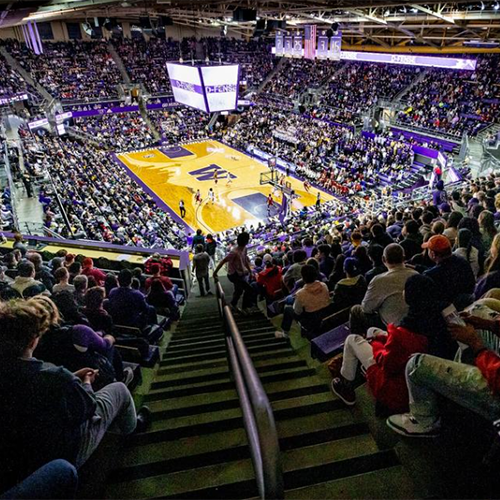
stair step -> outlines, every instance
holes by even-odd
[[[210,395],[210,399],[207,403],[207,398],[204,394],[196,396],[191,396],[187,399],[177,397],[175,401],[163,400],[152,402],[148,405],[153,414],[153,418],[172,418],[182,416],[199,414],[236,408],[240,408],[240,403],[235,390],[229,393],[219,393]],[[276,392],[269,395],[270,402],[317,394],[330,392],[329,386],[321,384]]]
[[[250,452],[248,446],[242,445],[177,458],[161,460],[155,462],[124,466],[114,471],[109,478],[111,482],[129,481],[162,474],[166,471],[170,473],[185,470],[221,463],[250,458]],[[339,457],[339,448],[348,445],[352,448],[359,449],[363,443],[366,443],[365,451],[373,452],[377,451],[375,444],[369,433],[368,427],[363,424],[354,424],[333,429],[328,432],[321,431],[301,435],[299,440],[292,438],[285,438],[280,440],[280,449],[285,453],[285,470],[293,455],[290,451],[294,450],[315,447],[315,453],[321,452],[325,461],[325,452],[335,453]]]
[[[222,350],[213,353],[201,354],[164,359],[160,362],[160,366],[173,366],[181,364],[189,364],[200,361],[222,359],[226,359],[226,350]],[[294,352],[285,341],[281,344],[265,344],[249,347],[248,351],[250,355],[262,353],[263,348],[272,348],[273,351],[281,350],[290,353]]]
[[[225,421],[241,418],[241,410],[239,406],[235,408],[220,410],[198,414],[174,417],[165,412],[157,413],[153,414],[153,421],[151,427],[151,432],[162,430],[184,428],[190,426],[198,426],[211,423],[220,423],[223,429]],[[322,393],[279,400],[272,403],[273,412],[277,412],[300,407],[304,407],[322,404],[332,404],[332,406],[340,406],[338,400],[333,400],[331,393],[326,393]]]
[[[206,466],[195,469],[148,477],[147,480],[136,480],[114,483],[108,490],[112,498],[138,498],[151,497],[174,498],[245,498],[257,492],[251,460],[247,459],[234,462]],[[400,465],[399,461],[393,450],[377,451],[370,435],[372,446],[370,451],[360,456],[355,455],[358,450],[355,440],[359,439],[366,448],[367,442],[366,436],[360,438],[352,438],[336,442],[334,447],[328,443],[290,451],[285,454],[284,463],[285,488],[294,488],[311,485],[321,481],[344,478]],[[326,457],[328,462],[323,462]]]
[[[204,363],[199,361],[194,367],[191,361],[187,361],[183,363],[166,363],[163,367],[160,362],[160,367],[157,373],[165,374],[168,373],[182,373],[187,371],[191,372],[196,369],[210,369],[210,367],[214,367],[227,366],[227,356],[208,360]],[[266,354],[254,354],[250,353],[254,363],[262,361],[283,359],[284,358],[289,358],[292,356],[296,356],[293,350],[280,348],[279,350],[274,349],[271,351],[267,351]]]
[[[120,466],[125,467],[184,457],[242,446],[247,446],[248,440],[243,426],[233,429],[227,429],[214,433],[181,437],[167,441],[145,440],[136,442],[124,449],[120,456]],[[279,436],[281,442],[290,443],[288,447],[299,446],[304,446],[309,443],[320,442],[330,436],[347,436],[368,431],[365,423],[361,421],[361,417],[354,414],[348,408],[342,408],[338,410],[303,416],[297,416],[290,419],[276,422]],[[313,441],[312,435],[316,436]]]
[[[145,401],[180,397],[202,393],[210,393],[233,388],[235,384],[230,380],[213,383],[209,380],[204,383],[193,385],[187,385],[173,389],[164,389],[152,390],[149,394],[145,396]],[[315,372],[312,368],[302,368],[282,371],[260,377],[262,384],[280,381],[284,381],[313,376]]]
[[[230,377],[229,370],[225,367],[220,367],[219,369],[205,370],[198,374],[191,373],[192,376],[178,376],[173,378],[166,376],[157,376],[151,387],[153,389],[165,388],[177,386],[188,385],[205,382],[209,379],[211,381],[229,379]],[[278,363],[271,365],[256,367],[258,373],[265,373],[279,370],[283,370],[292,368],[307,367],[307,364],[302,360],[296,360],[283,363]]]
[[[190,355],[194,352],[198,354],[205,353],[211,353],[220,351],[221,349],[225,349],[225,341],[221,342],[223,343],[201,347],[197,345],[195,346],[182,346],[178,349],[174,348],[174,349],[167,348],[166,353],[163,359],[177,358],[186,355]],[[249,339],[245,339],[245,345],[249,347],[256,345],[266,346],[270,344],[279,344],[285,342],[285,340],[280,338],[276,338],[273,336],[267,335],[263,338]]]
[[[241,417],[232,417],[223,420],[179,427],[172,429],[165,429],[150,431],[140,434],[135,434],[129,437],[127,444],[130,446],[147,444],[149,443],[175,440],[184,437],[194,436],[202,434],[211,434],[243,427],[243,421]],[[344,410],[343,403],[339,400],[329,400],[305,406],[280,409],[274,412],[274,416],[276,421],[291,419],[298,419],[299,417],[313,415],[320,413],[331,413],[335,410]]]
[[[187,334],[180,334],[176,331],[173,335],[171,342],[176,344],[189,343],[193,341],[218,340],[225,337],[223,331],[215,333],[195,335]],[[266,325],[268,326],[254,327],[239,331],[244,338],[250,336],[255,333],[255,334],[268,332],[272,333],[277,329],[272,325]]]
[[[224,371],[228,372],[227,363],[222,364],[224,365],[216,366],[211,365],[204,368],[197,365],[190,370],[188,374],[181,372],[172,372],[166,368],[159,369],[156,375],[155,382],[160,381],[186,379],[186,377],[204,376],[208,377],[212,374]],[[257,368],[261,367],[263,368],[269,366],[290,366],[289,363],[300,363],[300,366],[307,366],[307,363],[302,359],[295,355],[275,360],[266,360],[255,362],[254,365]]]

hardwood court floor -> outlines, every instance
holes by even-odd
[[[215,140],[211,140],[171,147],[157,148],[135,152],[118,154],[117,158],[172,211],[180,216],[179,201],[184,200],[186,212],[184,220],[192,229],[200,228],[207,232],[217,232],[245,224],[254,224],[259,221],[265,221],[267,217],[266,199],[273,188],[269,185],[259,185],[260,173],[269,171],[267,167],[253,158]],[[294,210],[307,206],[314,205],[318,190],[312,189],[307,194],[301,181],[288,177],[298,197],[293,203]],[[201,204],[195,203],[195,192],[200,189],[202,200]],[[215,203],[209,200],[209,188],[213,188],[215,195]],[[321,201],[331,200],[332,196],[322,192]],[[277,204],[281,202],[281,194],[276,193],[273,198]],[[217,185],[214,179],[214,172],[217,172]]]

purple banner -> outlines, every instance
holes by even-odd
[[[276,54],[278,56],[282,56],[284,52],[284,42],[283,33],[279,32],[277,33],[276,34],[275,42]]]
[[[326,59],[328,55],[328,37],[323,35],[319,35],[321,36],[318,36],[318,43],[317,47],[316,56],[319,59]]]
[[[330,40],[330,47],[328,53],[328,58],[332,60],[337,60],[337,61],[341,59],[341,49],[342,37],[342,33],[340,30],[336,35],[332,36]]]
[[[302,57],[302,37],[301,35],[297,35],[293,37],[293,52],[292,50],[293,57],[297,57],[298,58]]]
[[[293,54],[293,43],[292,36],[285,36],[284,39],[284,55],[288,57],[291,57]]]

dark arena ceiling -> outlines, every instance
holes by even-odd
[[[480,44],[500,42],[500,0],[466,1],[447,2],[430,0],[423,3],[413,1],[369,0],[316,0],[284,1],[248,0],[243,1],[212,0],[31,0],[17,1],[0,0],[0,28],[20,24],[28,20],[45,21],[70,19],[83,21],[92,17],[111,17],[117,20],[133,22],[146,15],[154,20],[161,16],[168,16],[177,24],[199,29],[213,28],[215,36],[219,34],[221,28],[227,27],[228,36],[237,35],[252,36],[257,21],[233,22],[233,11],[238,8],[257,10],[257,19],[286,21],[286,30],[292,32],[306,24],[316,23],[319,28],[329,29],[333,23],[339,23],[344,35],[344,42],[350,45],[374,45],[384,48],[412,45],[434,49],[460,48],[464,42]]]

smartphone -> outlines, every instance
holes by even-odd
[[[455,325],[465,326],[466,324],[464,320],[460,316],[457,310],[453,304],[445,308],[442,312],[443,318],[448,325],[456,324]],[[460,342],[457,342],[461,350],[463,351],[469,347],[467,345]]]

